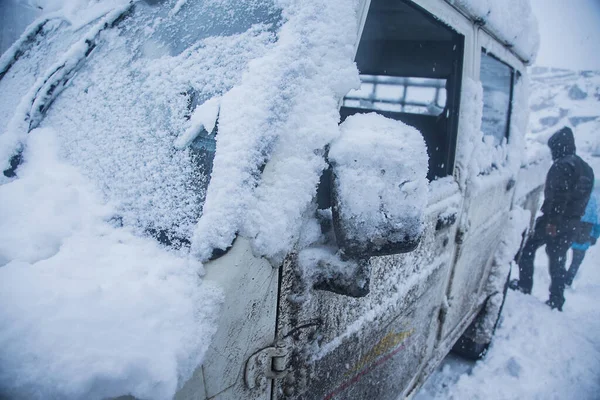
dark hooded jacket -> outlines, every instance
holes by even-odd
[[[575,140],[570,128],[564,127],[553,135],[548,142],[554,162],[547,175],[544,194],[545,198],[542,208],[543,215],[548,218],[548,222],[558,225],[567,220],[578,220],[583,216],[593,187],[594,175],[592,168],[576,154]]]

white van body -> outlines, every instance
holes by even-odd
[[[529,186],[520,198],[515,198],[515,171],[508,168],[500,173],[481,177],[476,189],[461,181],[468,172],[468,160],[460,159],[461,135],[470,121],[459,119],[456,167],[452,177],[430,183],[431,197],[427,206],[426,231],[418,248],[411,253],[370,258],[371,288],[368,296],[356,299],[325,291],[314,291],[306,299],[298,300],[304,289],[296,259],[291,254],[281,267],[271,270],[268,262],[252,257],[251,245],[244,239],[239,238],[227,255],[207,265],[207,278],[216,280],[228,288],[225,309],[217,333],[201,370],[204,378],[195,380],[199,393],[205,392],[206,399],[272,398],[341,399],[393,399],[409,396],[417,390],[474,320],[492,294],[488,281],[493,268],[503,268],[502,285],[508,270],[505,265],[494,265],[494,255],[503,237],[512,209],[522,207],[530,212],[532,222],[537,210],[543,184],[537,177],[524,183]],[[514,53],[461,10],[444,1],[415,0],[413,3],[450,26],[465,38],[462,80],[479,81],[480,55],[484,49],[516,70],[525,80],[527,59]],[[269,360],[284,359],[286,373],[272,380],[276,361],[257,363],[255,358],[262,353]],[[358,39],[361,35],[371,1],[364,1],[360,6]],[[448,210],[457,210],[456,222],[440,228],[438,222],[448,215]],[[525,133],[527,119],[513,117],[511,129]],[[527,96],[514,99],[513,107],[527,108]],[[520,238],[526,227],[522,222],[510,233]],[[462,108],[473,106],[463,99]],[[247,302],[239,304],[239,298],[248,298]],[[307,349],[316,349],[307,355]]]
[[[270,251],[269,235],[239,227],[221,236],[209,236],[189,225],[181,243],[204,261],[205,281],[215,282],[225,293],[215,332],[202,364],[177,391],[175,399],[391,399],[411,397],[461,338],[487,347],[499,316],[509,268],[536,213],[543,183],[526,176],[540,176],[521,164],[527,120],[527,66],[536,51],[529,27],[508,38],[501,19],[489,10],[480,11],[474,2],[435,0],[359,1],[352,5],[355,24],[354,54],[363,87],[342,98],[338,98],[342,119],[370,111],[415,127],[422,133],[429,152],[428,196],[420,200],[424,210],[418,240],[401,250],[374,252],[363,257],[343,256],[335,242],[336,230],[332,240],[304,240],[304,229],[281,236],[281,248]],[[161,15],[165,20],[193,6],[184,2],[152,2],[123,5],[105,15],[97,32],[72,31],[62,40],[53,40],[45,50],[50,55],[70,51],[63,76],[56,79],[61,88],[43,82],[36,93],[46,92],[46,96],[33,98],[34,113],[26,114],[30,130],[62,121],[58,111],[76,102],[77,82],[108,71],[107,67],[85,72],[86,65],[93,65],[137,11],[172,4]],[[39,35],[50,24],[61,24],[48,18],[29,28],[17,45],[2,58],[0,85],[18,91],[11,73],[25,64],[23,54],[38,49]],[[189,106],[187,120],[202,119],[204,128],[209,133],[227,122],[223,102],[212,121],[194,111],[231,88],[209,88],[211,75],[204,83],[208,95],[182,91],[181,107]],[[206,198],[204,221],[217,216],[214,199],[230,199],[237,189],[213,189],[210,185],[221,185],[228,160],[218,158],[227,137],[217,136],[216,155],[211,182],[201,197]],[[323,181],[306,194],[305,209],[281,212],[274,203],[273,218],[291,213],[321,215],[313,221],[329,223],[336,200],[323,207],[317,205]],[[280,162],[277,144],[258,151],[266,152],[257,185],[281,178]],[[324,250],[354,271],[347,277],[350,283],[315,277],[313,268],[330,268]],[[239,53],[252,59],[254,50],[267,57],[278,41],[257,38],[270,33],[273,28],[259,28],[247,35],[256,41],[256,49]],[[410,100],[408,92],[419,87],[434,95],[438,111],[424,111],[430,104]],[[382,66],[377,65],[368,45],[414,47],[411,53],[390,48],[382,52]],[[5,128],[19,111],[18,98],[2,104],[8,116],[0,120]],[[392,91],[402,85],[403,101],[377,98],[378,87]],[[144,232],[171,246],[180,236],[160,233],[159,225]],[[176,133],[177,148],[184,148],[199,137],[193,131]],[[140,47],[159,58],[166,50],[154,42]],[[156,28],[128,32],[132,41]],[[88,47],[79,49],[72,45],[85,36]],[[238,67],[246,73],[257,65],[241,62]],[[18,176],[18,159],[11,161],[12,172]],[[32,79],[21,86],[41,85],[39,80]],[[404,18],[394,30],[393,16]],[[439,130],[427,137],[423,127]],[[497,77],[496,68],[506,80],[489,82]],[[396,61],[399,73],[388,72]],[[222,250],[207,255],[205,248]],[[367,85],[372,94],[363,98]],[[44,68],[32,66],[40,75]],[[232,219],[245,217],[245,210]]]

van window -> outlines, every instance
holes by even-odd
[[[201,40],[211,37],[229,36],[247,31],[255,24],[268,25],[273,32],[279,26],[282,17],[279,9],[273,0],[261,1],[244,1],[234,0],[177,2],[182,4],[179,8],[161,0],[146,0],[147,3],[152,5],[149,10],[145,10],[160,22],[152,27],[150,35],[144,35],[148,39],[145,47],[152,47],[155,52],[164,52],[171,55],[177,55],[193,46]]]
[[[505,138],[508,138],[509,130],[509,122],[511,110],[511,104],[514,75],[514,71],[511,67],[489,54],[483,51],[481,55],[481,61],[480,78],[483,88],[483,102],[482,129],[483,134],[491,139],[495,145],[501,144]]]
[[[402,121],[417,128],[422,134],[427,145],[429,156],[429,179],[446,176],[453,173],[463,51],[463,37],[453,30],[417,6],[400,1],[372,0],[357,53],[356,62],[360,73],[361,87],[347,94],[340,111],[342,120],[355,113],[376,112],[390,118]]]

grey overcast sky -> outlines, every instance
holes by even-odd
[[[535,65],[581,70],[600,70],[600,0],[531,0],[532,7],[538,19],[541,38],[540,50]]]

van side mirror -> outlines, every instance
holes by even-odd
[[[428,185],[427,181],[428,159],[426,148],[422,135],[414,128],[401,122],[373,113],[351,115],[340,125],[342,135],[331,144],[329,158],[332,169],[332,201],[333,225],[337,243],[347,257],[355,259],[409,252],[418,247],[424,228],[424,215],[428,197]]]

